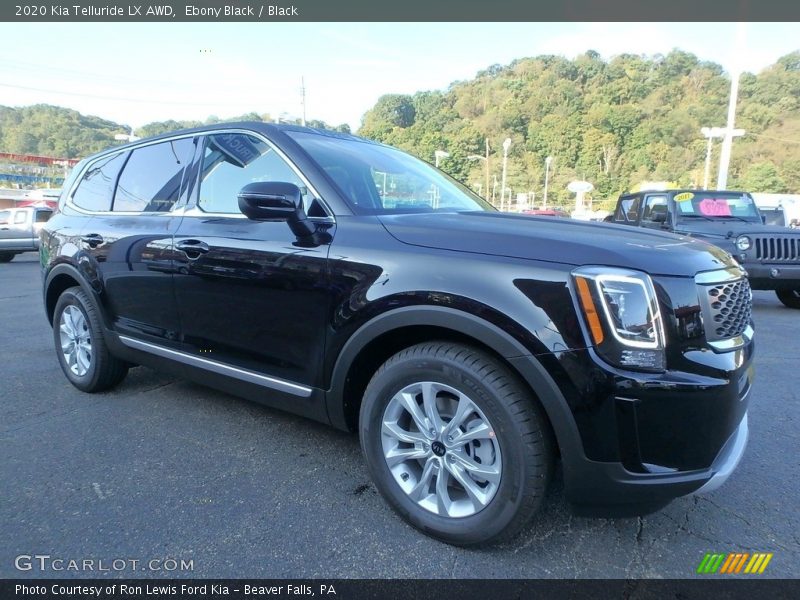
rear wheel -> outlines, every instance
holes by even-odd
[[[453,544],[466,545],[498,541],[512,537],[526,525],[542,503],[553,467],[553,446],[545,416],[527,391],[504,364],[479,350],[448,342],[429,342],[400,351],[380,367],[366,389],[360,416],[360,436],[367,464],[377,488],[397,512],[412,525],[433,536]]]
[[[790,308],[796,309],[800,309],[800,289],[793,290],[779,290],[775,292],[780,301],[786,306]]]
[[[80,390],[91,393],[107,390],[119,384],[127,374],[128,364],[111,355],[108,350],[103,335],[99,315],[92,301],[80,287],[73,287],[63,291],[56,304],[53,320],[53,332],[56,351],[61,367],[69,381]]]
[[[15,254],[15,253],[4,252],[0,252],[0,263],[5,263],[9,262],[14,258]]]

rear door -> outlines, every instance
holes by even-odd
[[[318,386],[330,300],[327,272],[328,243],[311,247],[299,245],[286,222],[263,222],[249,220],[239,211],[237,196],[240,189],[253,181],[282,181],[297,184],[304,193],[307,213],[325,219],[323,209],[315,201],[307,183],[276,147],[259,137],[244,132],[207,135],[198,181],[198,198],[196,206],[186,212],[175,237],[176,257],[175,291],[180,313],[185,351],[204,359],[246,370],[271,378],[273,388],[294,394],[292,385]]]
[[[81,242],[85,251],[93,260],[103,292],[101,296],[107,316],[118,333],[168,345],[178,345],[178,317],[172,286],[173,258],[172,239],[181,219],[181,208],[185,201],[185,180],[194,159],[196,138],[190,136],[145,145],[128,152],[122,159],[124,163],[116,179],[110,209],[97,212],[81,232]]]

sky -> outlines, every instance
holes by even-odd
[[[553,53],[571,58],[592,48],[606,58],[623,53],[654,55],[678,48],[731,69],[738,63],[744,71],[757,72],[800,47],[797,23],[701,23],[185,23],[0,23],[0,105],[17,106],[48,102],[136,127],[156,120],[205,120],[210,114],[223,118],[251,112],[301,117],[301,76],[306,86],[306,118],[323,120],[332,125],[348,123],[355,132],[363,115],[382,94],[444,89],[454,81],[470,79],[491,64],[506,64],[517,58]]]

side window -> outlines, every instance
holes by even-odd
[[[78,207],[92,211],[110,211],[113,192],[117,177],[125,161],[126,153],[119,153],[92,163],[81,179],[75,192],[72,197],[72,202]]]
[[[199,191],[198,207],[205,212],[218,213],[240,213],[237,196],[242,187],[250,183],[260,181],[276,181],[293,183],[298,186],[303,194],[304,204],[307,208],[311,197],[310,192],[288,163],[267,144],[260,139],[246,134],[231,133],[210,135],[207,139],[201,170],[201,181]]]
[[[52,211],[48,210],[38,210],[36,214],[35,222],[39,223],[43,223],[48,221],[52,215]]]
[[[666,221],[666,217],[668,213],[668,203],[666,195],[651,195],[646,198],[644,209],[642,215],[642,221],[645,221],[649,223],[662,223]]]
[[[26,211],[18,211],[15,215],[14,220],[14,224],[23,224],[27,222],[28,218],[28,212]]]
[[[639,209],[641,198],[637,196],[633,197],[625,198],[620,201],[617,208],[614,219],[618,222],[636,222],[638,218]]]
[[[3,210],[5,211],[0,211],[0,224],[8,224],[11,215],[11,211],[7,210]]]
[[[174,140],[145,146],[134,150],[126,164],[120,177],[114,197],[113,212],[169,212],[179,197],[184,170],[191,161],[194,153],[194,143],[192,137]]]

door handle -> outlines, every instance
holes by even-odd
[[[92,248],[96,247],[104,242],[104,240],[102,236],[98,234],[88,234],[81,236],[81,241],[86,244]]]
[[[176,244],[176,248],[186,253],[189,258],[197,258],[201,255],[210,251],[208,244],[199,240],[189,239],[181,241]]]

